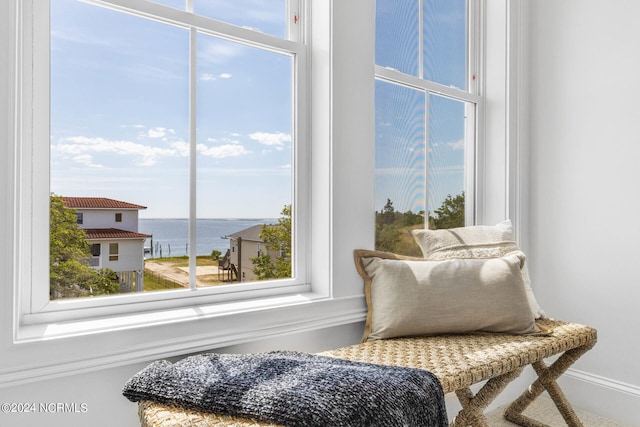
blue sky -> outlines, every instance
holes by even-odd
[[[70,0],[52,1],[51,73],[51,191],[60,195],[109,197],[147,206],[141,217],[188,217],[189,118],[188,113],[189,68],[188,63],[188,32],[184,29]],[[278,217],[283,206],[291,202],[291,58],[200,34],[197,41],[197,163],[198,191],[197,216],[204,218],[237,217]],[[273,13],[273,1],[245,1],[252,13],[237,15],[237,0],[216,2],[215,16],[208,1],[195,2],[195,8],[204,14],[276,35],[284,33],[284,1],[279,2],[282,13]],[[163,1],[167,5],[176,6],[183,2]]]
[[[465,107],[462,102],[447,99],[379,80],[376,85],[376,210],[381,210],[390,198],[396,210],[417,212],[437,209],[447,196],[460,194],[464,189],[464,163]],[[420,36],[419,1],[377,0],[376,41],[376,64],[418,77],[422,68],[422,77],[444,85],[466,89],[466,0],[424,0],[423,45],[419,45]],[[425,122],[427,101],[429,105],[429,128]],[[428,171],[428,187],[424,175]],[[420,51],[424,60],[420,65]],[[429,201],[425,206],[425,192]],[[427,133],[429,141],[426,145]]]
[[[51,65],[51,192],[62,195],[108,197],[148,206],[140,217],[157,218],[184,218],[188,216],[189,119],[188,115],[189,35],[187,30],[72,0],[53,0],[52,4]],[[291,58],[200,34],[197,41],[197,216],[201,218],[277,218],[283,206],[291,202]],[[376,209],[380,211],[389,197],[398,210],[424,211],[426,152],[429,157],[429,210],[436,209],[447,194],[460,194],[464,180],[464,108],[461,102],[430,96],[429,147],[425,146],[425,94],[387,83],[376,82]],[[426,0],[424,30],[424,76],[449,86],[465,87],[465,65],[464,0]],[[400,9],[396,0],[378,0],[376,63],[416,75],[419,65],[417,2],[405,1]],[[281,37],[285,34],[285,0],[194,0],[194,12]],[[184,8],[184,0],[158,0],[162,5]]]

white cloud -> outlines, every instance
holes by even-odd
[[[291,142],[291,135],[280,132],[278,133],[256,132],[248,135],[251,139],[256,141],[263,145],[279,147],[284,147],[286,142]]]
[[[447,145],[449,147],[455,151],[463,150],[465,146],[465,142],[464,139],[460,139],[460,140],[452,142],[448,142]]]
[[[216,76],[216,75],[209,73],[203,73],[200,77],[201,82],[202,81],[214,81],[220,79],[228,79],[232,78],[232,74],[228,73],[222,73]]]
[[[161,138],[165,136],[166,136],[167,132],[165,128],[159,127],[157,127],[153,129],[148,129],[147,134],[148,137],[153,138]]]
[[[200,80],[203,81],[213,81],[217,79],[213,74],[208,73],[204,73],[200,76]]]
[[[196,148],[198,152],[204,156],[215,158],[238,157],[236,156],[244,155],[249,153],[244,146],[237,144],[227,144],[216,146],[209,147],[203,144],[198,144]]]
[[[218,144],[219,143],[235,144],[239,144],[241,143],[237,140],[235,140],[228,138],[224,138],[220,139],[216,138],[208,138],[207,141],[209,142]]]
[[[103,168],[103,165],[93,163],[93,157],[89,154],[81,154],[83,155],[79,155],[72,157],[72,160],[77,163],[93,168]]]
[[[189,155],[189,145],[187,142],[180,140],[181,141],[177,141],[170,143],[170,145],[176,152],[180,157],[188,157]]]
[[[130,141],[122,140],[109,140],[99,137],[92,138],[80,136],[64,138],[63,143],[54,144],[51,148],[53,154],[72,155],[71,159],[76,158],[80,159],[79,163],[87,164],[87,157],[81,157],[84,155],[89,155],[92,153],[108,153],[126,156],[133,156],[137,158],[139,166],[153,166],[161,157],[174,157],[183,155],[176,148],[165,148],[146,145]]]

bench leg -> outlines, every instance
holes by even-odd
[[[450,427],[464,426],[485,427],[490,427],[484,414],[486,408],[508,384],[516,378],[521,373],[523,368],[519,368],[513,371],[488,380],[482,388],[474,395],[472,391],[468,387],[457,390],[455,392],[462,406],[462,410],[459,412],[450,425]]]
[[[546,390],[566,422],[569,427],[583,427],[582,423],[578,418],[556,381],[557,378],[561,375],[580,357],[594,345],[588,345],[569,350],[560,356],[552,365],[548,366],[542,361],[534,362],[532,365],[538,376],[537,380],[517,399],[505,410],[504,417],[508,420],[521,426],[528,427],[543,427],[545,425],[522,414],[522,413],[542,392]]]

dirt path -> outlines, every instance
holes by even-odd
[[[177,267],[169,263],[153,259],[155,260],[145,260],[145,269],[149,269],[156,274],[178,283],[185,287],[189,287],[189,271],[188,267]],[[196,266],[196,284],[198,287],[215,285],[222,283],[218,280],[218,266]]]

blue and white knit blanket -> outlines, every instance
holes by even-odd
[[[362,363],[299,352],[271,352],[245,355],[223,354],[205,354],[188,357],[173,364],[167,361],[154,362],[131,378],[124,387],[123,393],[130,401],[150,400],[195,410],[254,419],[259,421],[292,426],[448,426],[443,392],[440,383],[432,373],[424,370]]]

